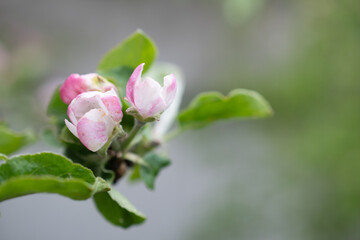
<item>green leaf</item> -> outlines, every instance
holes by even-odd
[[[29,194],[38,193],[56,193],[70,198],[76,200],[84,200],[89,198],[96,193],[110,190],[109,186],[105,180],[101,178],[96,178],[90,170],[78,164],[74,164],[69,159],[57,154],[44,152],[36,154],[16,156],[7,160],[4,164],[0,165],[0,201]]]
[[[94,195],[94,200],[97,207],[100,212],[108,221],[117,226],[120,226],[126,228],[130,226],[135,224],[139,224],[145,221],[146,217],[141,213],[119,192],[112,188],[109,192],[98,193]]]
[[[139,165],[135,165],[133,168],[133,169],[130,175],[129,176],[128,180],[131,182],[136,182],[141,179],[140,172],[140,167]]]
[[[140,30],[138,30],[133,34],[118,45],[106,54],[100,62],[98,67],[98,71],[107,71],[123,67],[127,67],[133,70],[141,63],[145,62],[144,71],[149,68],[152,63],[156,57],[157,51],[156,47],[152,40]]]
[[[13,131],[2,125],[0,125],[0,153],[6,154],[10,154],[18,150],[24,146],[35,141],[35,137],[33,133],[30,131],[26,131],[22,133],[18,133]]]
[[[140,169],[140,175],[141,179],[145,182],[146,186],[150,189],[154,189],[154,186],[155,180],[161,169],[169,165],[170,164],[170,160],[169,159],[154,152],[150,152],[143,157],[143,160],[149,165],[147,166],[141,166]]]
[[[65,124],[64,121],[65,118],[67,118],[67,104],[66,104],[61,100],[60,95],[60,91],[59,93],[60,86],[58,86],[54,92],[52,97],[48,106],[47,113],[48,116],[53,118],[55,122],[58,126],[59,132]]]
[[[273,112],[269,103],[257,92],[244,89],[236,89],[231,91],[227,97],[217,92],[211,92],[203,93],[198,96],[190,103],[189,107],[181,112],[178,117],[181,129],[198,128],[203,127],[215,121],[233,118],[258,118],[271,116]]]

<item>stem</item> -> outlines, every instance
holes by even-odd
[[[145,166],[149,166],[148,165],[140,156],[133,153],[132,153],[129,152],[124,155],[124,159],[125,159],[134,163],[137,164]]]
[[[132,141],[141,128],[145,125],[145,122],[142,122],[136,119],[135,118],[135,123],[131,131],[122,144],[121,148],[122,150],[122,152],[126,152],[128,149]]]
[[[94,175],[97,177],[101,177],[101,175],[103,167],[103,162],[102,162],[98,163],[98,164],[94,170]]]

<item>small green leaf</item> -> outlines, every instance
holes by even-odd
[[[13,131],[2,125],[0,125],[0,153],[6,154],[10,154],[18,150],[24,146],[30,143],[35,141],[35,137],[33,133],[29,131],[26,131],[22,133],[18,133]]]
[[[61,86],[57,87],[53,94],[53,95],[48,106],[47,113],[49,117],[53,117],[55,121],[55,122],[59,127],[59,129],[60,131],[65,124],[64,121],[66,117],[67,119],[67,104],[66,104],[61,100],[60,96],[60,92],[59,91],[60,87]]]
[[[100,177],[96,178],[90,170],[78,164],[74,164],[69,159],[57,154],[44,152],[36,154],[16,156],[7,160],[4,164],[0,165],[0,201],[29,194],[38,193],[56,193],[70,198],[76,200],[84,200],[96,193],[111,190],[106,181]]]
[[[140,169],[140,174],[141,178],[149,189],[154,189],[154,186],[155,180],[161,169],[169,165],[170,164],[170,160],[169,159],[154,152],[150,152],[143,157],[143,160],[149,165],[147,166],[141,166]]]
[[[59,138],[62,142],[67,144],[76,145],[82,146],[82,145],[79,139],[71,133],[69,129],[65,126],[61,129],[61,130]]]
[[[258,118],[271,116],[273,112],[268,102],[257,92],[244,89],[236,89],[231,91],[227,97],[217,92],[211,92],[203,93],[198,96],[190,103],[189,107],[181,112],[178,117],[181,129],[198,128],[203,127],[215,121],[233,118]]]
[[[121,193],[112,188],[109,192],[98,193],[94,195],[94,200],[96,205],[98,209],[107,220],[116,226],[120,226],[126,228],[130,226],[135,224],[139,224],[145,221],[146,217],[135,208]]]
[[[140,172],[140,167],[139,165],[135,165],[133,168],[133,169],[128,179],[131,182],[136,182],[140,180],[141,179]]]
[[[107,71],[123,67],[127,67],[131,69],[135,69],[141,63],[145,62],[144,71],[149,68],[152,63],[156,57],[157,50],[155,45],[151,39],[140,30],[138,30],[133,34],[118,45],[106,54],[100,62],[98,67],[98,71]]]

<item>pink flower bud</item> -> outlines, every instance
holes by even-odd
[[[158,82],[151,78],[146,76],[142,82],[141,75],[143,70],[144,62],[135,69],[130,78],[127,84],[126,89],[126,96],[132,107],[128,109],[128,112],[135,112],[140,115],[143,120],[154,117],[156,118],[165,110],[170,106],[174,99],[176,94],[177,87],[176,80],[174,74],[171,74],[164,77],[164,86],[162,87]]]
[[[78,95],[84,92],[93,91],[105,92],[113,89],[117,90],[115,86],[99,75],[95,73],[91,73],[83,75],[75,74],[71,74],[60,88],[60,96],[64,103],[68,104]]]
[[[65,119],[65,123],[68,128],[75,136],[79,138],[81,142],[85,147],[94,152],[98,151],[109,139],[112,135],[115,127],[122,119],[123,115],[121,109],[121,105],[120,100],[114,89],[112,89],[104,93],[96,91],[92,91],[79,94],[76,98],[74,98],[68,107],[67,114],[71,122]]]

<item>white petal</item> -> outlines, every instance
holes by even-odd
[[[67,112],[67,114],[71,122],[75,125],[76,125],[78,121],[77,118],[76,118],[74,113],[70,107],[68,107]]]
[[[163,111],[165,107],[165,104],[163,99],[161,95],[161,89],[162,89],[159,83],[152,79],[146,76],[145,80],[135,87],[134,92],[135,107],[143,117],[148,117],[154,115]]]
[[[68,129],[69,129],[72,134],[78,138],[79,138],[78,135],[77,131],[76,126],[71,123],[66,119],[65,118],[65,123]]]
[[[177,87],[176,79],[174,74],[171,74],[164,77],[164,86],[162,89],[162,95],[166,104],[167,107],[172,103],[176,95]]]

